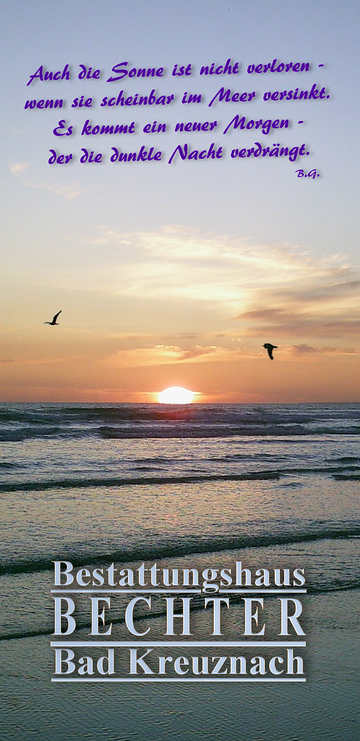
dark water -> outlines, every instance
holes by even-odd
[[[1,636],[16,637],[52,632],[52,616],[49,596],[52,580],[53,560],[68,559],[75,565],[116,563],[123,568],[143,562],[203,568],[205,564],[221,568],[239,559],[253,568],[287,564],[306,568],[307,588],[314,592],[352,589],[360,584],[357,553],[360,533],[359,481],[360,477],[360,404],[318,405],[197,405],[179,406],[159,405],[3,404],[0,408],[0,434],[2,453],[0,480],[2,546],[0,559],[2,616]]]

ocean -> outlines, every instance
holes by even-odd
[[[57,703],[50,681],[53,669],[54,606],[51,591],[54,585],[54,561],[69,561],[75,570],[104,568],[114,563],[117,569],[135,572],[141,564],[160,569],[197,569],[200,575],[206,568],[234,570],[237,561],[250,570],[303,569],[308,593],[303,599],[307,647],[304,655],[307,683],[329,681],[335,683],[354,679],[353,643],[345,667],[337,654],[340,639],[346,647],[346,636],[354,636],[360,581],[358,550],[360,531],[360,404],[163,405],[157,404],[42,404],[8,403],[0,406],[0,435],[2,454],[0,469],[1,515],[0,606],[1,671],[19,683],[21,672],[14,673],[14,662],[22,666],[34,692],[41,662],[42,693],[49,712]],[[259,701],[263,710],[244,711],[249,726],[241,739],[252,738],[254,722],[261,738],[323,738],[356,739],[348,725],[351,712],[337,725],[321,710],[315,734],[311,713],[294,735],[280,735],[261,715],[272,696],[289,701],[289,722],[296,717],[299,694],[269,695],[269,686],[246,698],[250,708]],[[83,735],[76,714],[76,702],[82,703],[85,715],[100,693],[103,703],[116,703],[115,695],[103,695],[106,689],[87,685],[87,695],[73,694],[73,726],[63,726],[55,712],[50,737],[44,721],[31,720],[34,734],[40,739],[103,738],[101,725]],[[153,594],[151,605],[139,605],[134,622],[141,633],[151,627],[151,638],[164,639],[164,608],[160,595]],[[243,628],[242,595],[232,593],[222,640],[238,640]],[[13,708],[7,704],[4,726],[8,739],[32,738],[27,724],[35,711],[34,703],[11,724]],[[204,737],[200,729],[195,733],[185,721],[179,726],[164,709],[161,715],[164,725],[150,739]],[[209,625],[202,595],[193,596],[194,628],[197,640],[209,640]],[[125,596],[121,594],[112,608],[113,640],[129,639],[124,620]],[[90,619],[85,596],[80,596],[77,629],[71,639],[89,640]],[[190,705],[206,695],[187,695],[183,687],[171,690],[174,707],[192,706],[193,720],[203,711]],[[139,717],[133,717],[133,727],[105,736],[112,739],[143,739]],[[148,696],[135,687],[121,695],[149,712]],[[275,598],[270,605],[269,637],[275,640],[279,632],[272,627]],[[236,718],[234,714],[226,730],[208,738],[225,739]],[[159,687],[157,698],[166,708],[166,692]],[[222,690],[229,703],[235,701],[229,687]],[[347,684],[347,702],[354,707]]]
[[[17,617],[2,609],[1,637],[24,636],[51,632],[52,614],[43,607],[44,590],[52,579],[54,560],[69,559],[75,566],[116,562],[124,567],[138,561],[154,562],[165,559],[170,567],[178,560],[201,567],[205,562],[220,566],[240,558],[246,550],[246,560],[252,568],[270,561],[293,561],[306,570],[307,589],[311,591],[351,590],[360,585],[358,564],[355,557],[360,531],[359,483],[360,479],[360,404],[283,405],[231,405],[25,404],[17,403],[0,406],[2,534],[0,598],[11,604]],[[31,610],[21,603],[31,603]]]

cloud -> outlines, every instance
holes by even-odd
[[[353,348],[320,347],[319,347],[302,344],[303,345],[295,345],[289,349],[294,357],[309,355],[341,355],[358,354],[360,353]]]
[[[27,365],[36,365],[51,364],[55,364],[67,362],[69,358],[52,358],[46,357],[48,358],[32,359],[10,359],[6,358],[2,359],[0,357],[0,364],[6,364]]]
[[[272,308],[269,304],[269,296],[264,292],[262,296],[256,296],[252,303],[254,307],[249,311],[244,312],[234,318],[247,325],[246,334],[254,336],[272,335],[278,337],[296,337],[328,338],[339,339],[347,337],[360,337],[359,300],[355,299],[351,305],[347,300],[340,302],[336,300],[336,296],[332,297],[332,288],[329,284],[322,306],[310,299],[305,300],[304,295],[299,302],[296,295],[285,300],[281,292],[272,298],[277,307]],[[266,308],[254,308],[261,301],[265,304]]]
[[[69,270],[66,264],[61,266],[54,277],[52,285],[72,293],[74,302],[95,306],[96,330],[110,342],[102,356],[117,364],[121,353],[125,364],[159,362],[160,355],[167,362],[185,362],[194,359],[204,362],[219,355],[231,357],[258,357],[263,343],[269,341],[287,348],[288,359],[295,358],[297,353],[310,358],[313,353],[304,349],[322,347],[344,352],[351,345],[356,349],[360,332],[360,275],[357,267],[350,267],[341,253],[320,258],[309,250],[286,244],[251,245],[246,241],[228,235],[208,234],[178,226],[170,226],[154,232],[121,232],[102,226],[91,241],[85,244],[92,259]],[[83,333],[89,320],[87,314],[80,327]],[[304,348],[291,353],[289,347]]]
[[[16,176],[20,173],[24,172],[29,168],[30,164],[29,162],[24,162],[22,163],[17,163],[10,165],[10,170],[14,176]]]
[[[283,249],[277,246],[267,246],[251,247],[244,241],[227,236],[207,235],[180,227],[169,227],[153,233],[132,233],[128,234],[102,229],[100,235],[92,243],[106,250],[107,265],[99,266],[88,279],[97,290],[113,289],[118,295],[181,303],[196,302],[198,306],[215,307],[217,313],[230,318],[235,312],[248,307],[255,289],[258,285],[272,282],[270,276],[277,276],[281,264],[282,281],[286,280],[294,267],[293,248]],[[110,252],[113,264],[109,268]]]
[[[307,250],[295,246],[273,244],[252,246],[243,240],[225,235],[205,234],[178,226],[163,228],[160,232],[122,233],[104,229],[95,242],[113,249],[114,264],[110,283],[120,296],[179,304],[179,312],[189,304],[197,311],[202,307],[213,314],[217,321],[216,330],[224,329],[224,336],[229,336],[230,324],[235,318],[238,328],[237,337],[294,338],[330,338],[357,337],[360,333],[360,272],[350,267],[341,253],[320,259]],[[95,277],[101,283],[101,269]]]
[[[211,354],[212,356],[220,349],[216,346],[212,346],[206,347],[200,345],[196,345],[191,348],[187,350],[182,353],[182,360],[192,360],[196,358]]]
[[[22,163],[17,163],[10,165],[10,170],[14,177],[19,179],[22,185],[34,189],[38,189],[50,191],[63,197],[64,199],[69,201],[77,198],[84,193],[90,190],[90,187],[83,186],[82,181],[62,186],[60,185],[37,181],[24,176],[24,174],[30,167],[30,162],[24,162]]]

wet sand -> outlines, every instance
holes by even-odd
[[[210,741],[301,741],[331,739],[342,741],[356,741],[359,736],[360,711],[358,702],[360,685],[358,670],[359,642],[359,606],[360,590],[349,590],[310,596],[307,680],[306,684],[249,684],[245,683],[217,684],[135,684],[53,684],[50,680],[53,669],[53,654],[49,647],[51,636],[4,641],[0,644],[1,688],[0,702],[3,707],[0,729],[2,737],[12,741],[26,741],[33,738],[39,741],[81,741],[95,740],[120,741],[169,741],[191,741],[195,739]]]

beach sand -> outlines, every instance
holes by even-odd
[[[53,654],[49,647],[51,636],[44,636],[5,641],[0,644],[2,688],[0,701],[3,708],[0,724],[1,737],[13,741],[73,741],[103,740],[112,741],[166,741],[189,741],[196,739],[211,741],[301,741],[331,739],[345,741],[356,741],[359,737],[360,722],[358,660],[359,653],[358,622],[360,590],[348,590],[308,596],[308,615],[307,682],[303,684],[252,684],[242,683],[220,684],[166,683],[156,684],[53,684],[50,680],[53,669]]]

